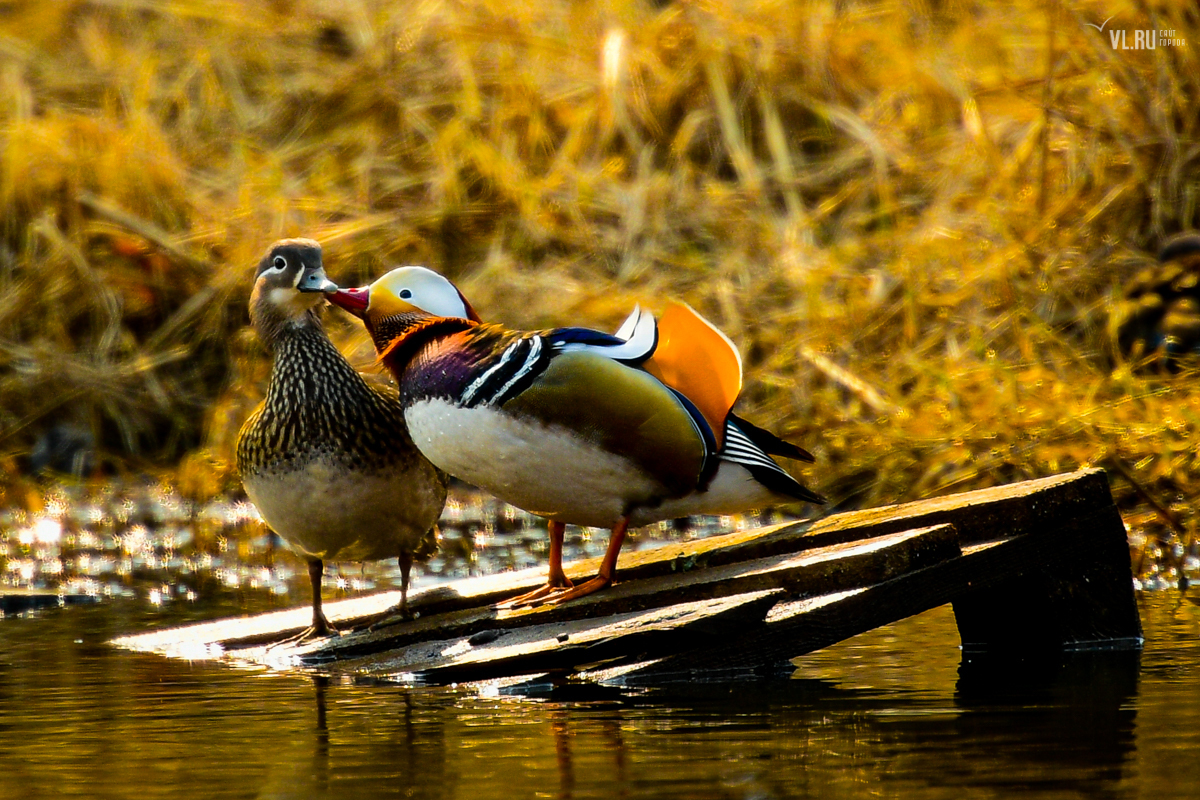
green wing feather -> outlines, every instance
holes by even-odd
[[[705,444],[690,414],[668,388],[655,378],[643,371],[590,352],[569,352],[557,356],[527,389],[504,404],[504,412],[571,429],[583,439],[628,459],[663,484],[672,496],[681,496],[695,490],[705,458]]]

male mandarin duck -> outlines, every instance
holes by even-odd
[[[510,601],[508,605],[566,601],[589,594],[613,582],[618,554],[628,528],[695,514],[728,514],[782,502],[825,502],[779,467],[767,453],[812,462],[811,454],[729,413],[741,387],[741,357],[726,337],[686,305],[673,304],[658,323],[651,314],[636,309],[616,336],[577,327],[523,333],[484,323],[452,282],[422,267],[397,268],[367,287],[336,291],[329,301],[364,320],[385,365],[397,379],[406,420],[417,447],[438,467],[548,521],[551,540],[549,576],[546,586]],[[598,576],[576,587],[564,576],[561,558],[566,523],[612,529],[611,537]]]
[[[1110,319],[1110,334],[1121,353],[1136,360],[1163,354],[1166,367],[1175,368],[1180,357],[1200,354],[1200,233],[1188,232],[1169,238],[1158,254],[1158,264],[1141,269],[1128,284]]]
[[[267,397],[245,422],[238,439],[237,463],[246,491],[268,525],[308,562],[313,601],[312,628],[304,635],[337,633],[322,613],[321,584],[324,560],[375,560],[397,556],[402,575],[401,612],[406,612],[410,569],[414,558],[431,554],[436,544],[434,527],[446,498],[446,478],[413,445],[396,392],[369,385],[329,340],[320,322],[327,292],[337,290],[323,270],[321,245],[307,238],[276,241],[258,265],[250,303],[251,322],[274,358]]]

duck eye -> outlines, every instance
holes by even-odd
[[[287,266],[287,262],[285,258],[281,256],[276,256],[273,261],[273,268],[278,269],[285,269]]]
[[[407,289],[402,289],[399,293],[399,297],[406,300],[412,298],[412,294],[411,290]]]

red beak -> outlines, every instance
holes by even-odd
[[[369,287],[359,287],[361,288],[341,289],[334,293],[325,296],[328,301],[361,319],[365,319],[366,312],[369,304]]]

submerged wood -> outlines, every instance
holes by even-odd
[[[580,673],[640,682],[716,673],[774,670],[789,659],[947,602],[954,603],[964,644],[975,649],[1139,644],[1140,636],[1124,529],[1101,470],[1092,470],[931,500],[830,516],[815,523],[790,523],[621,555],[618,582],[613,588],[562,606],[500,611],[491,604],[542,584],[544,568],[460,581],[410,596],[416,620],[385,617],[400,595],[397,591],[325,604],[329,620],[350,634],[314,642],[275,644],[307,626],[307,608],[207,623],[118,639],[118,646],[191,658],[216,657],[326,672],[434,682],[468,681],[535,673]],[[593,575],[598,559],[566,565],[571,579]]]
[[[51,589],[20,588],[11,587],[0,589],[0,614],[16,614],[39,609],[51,608],[64,605],[78,605],[99,602],[96,598],[87,595],[63,594]]]

